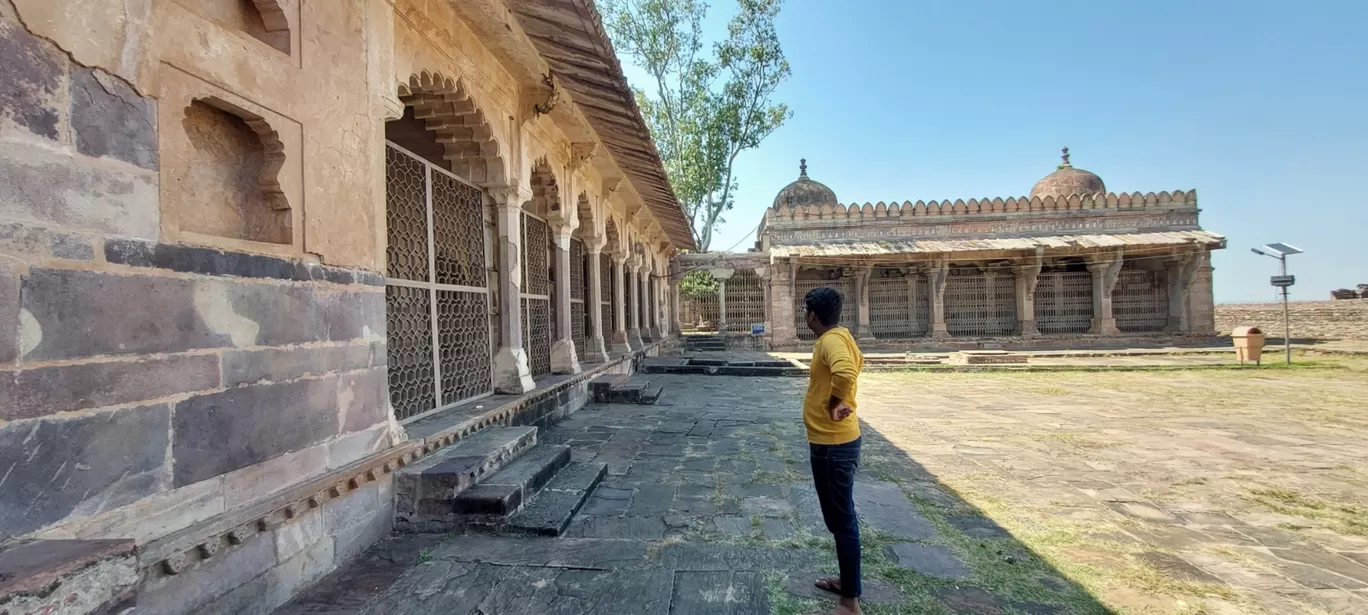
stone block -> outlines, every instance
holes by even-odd
[[[386,368],[374,368],[363,371],[345,374],[338,377],[338,400],[341,419],[341,433],[350,433],[363,430],[378,424],[386,422],[389,415],[389,392]]]
[[[392,484],[386,480],[378,491],[382,496],[377,507],[367,512],[360,514],[358,519],[350,525],[340,528],[333,534],[334,538],[333,554],[335,564],[340,565],[360,555],[390,534],[394,527],[394,513],[392,501],[388,494],[393,492],[385,486]]]
[[[70,75],[71,128],[74,133],[77,150],[83,154],[95,157],[110,157],[150,170],[157,170],[159,166],[156,111],[153,101],[141,97],[120,79],[100,70],[77,67]]]
[[[327,445],[321,444],[301,450],[289,452],[274,458],[227,473],[223,476],[224,494],[227,501],[235,505],[251,502],[326,472],[329,453]]]
[[[0,399],[11,400],[0,409],[0,419],[15,420],[40,417],[54,413],[123,404],[188,392],[217,389],[219,385],[219,357],[211,355],[180,355],[171,357],[130,361],[105,361],[5,371],[0,371]]]
[[[971,573],[960,557],[946,547],[899,542],[890,545],[891,554],[899,567],[912,570],[924,575],[952,579],[967,579]]]
[[[386,332],[386,305],[383,288],[363,291],[330,293],[320,297],[325,338],[332,341],[344,341],[358,339],[384,339]]]
[[[59,152],[14,142],[0,142],[0,184],[7,188],[0,193],[0,219],[47,224],[116,235],[144,238],[156,237],[160,231],[159,180],[157,173],[129,167],[123,170]]]
[[[318,542],[329,538],[326,529],[325,517],[322,511],[317,508],[308,512],[291,523],[279,526],[272,532],[275,541],[276,555],[278,561],[285,562],[301,552],[312,547]]]
[[[64,519],[88,516],[129,504],[168,487],[169,472],[167,455],[170,407],[164,404],[124,409],[68,418],[13,422],[0,426],[0,467],[7,468],[4,488],[0,490],[0,536],[22,535]]]
[[[20,275],[6,260],[0,259],[0,363],[9,363],[18,359],[20,348],[19,334],[20,310]]]
[[[144,544],[205,521],[226,511],[222,479],[217,479],[151,495],[132,504],[92,516],[66,522],[43,533],[38,537],[48,539],[77,539],[128,538]]]
[[[62,53],[51,44],[31,34],[18,21],[0,20],[0,56],[6,59],[0,66],[0,130],[8,123],[12,123],[33,134],[58,141],[63,106],[62,93],[67,78],[68,62]]]
[[[223,552],[177,575],[154,574],[140,587],[137,612],[141,615],[178,615],[194,611],[214,601],[277,565],[275,543],[270,533],[259,533],[249,538],[240,546]]]
[[[72,260],[92,260],[94,256],[94,240],[89,237],[28,224],[10,223],[0,225],[0,253],[30,258],[54,257]]]
[[[342,436],[328,444],[328,466],[330,470],[343,467],[387,448],[391,442],[389,424],[378,424],[371,428]]]
[[[173,453],[175,461],[175,485],[181,486],[207,479],[320,443],[337,434],[336,377],[243,387],[192,398],[177,404],[173,429]]]
[[[121,275],[75,270],[32,269],[23,281],[22,305],[32,316],[31,327],[25,329],[24,346],[32,349],[24,356],[31,360],[61,360],[92,356],[181,352],[189,349],[237,346],[277,346],[321,340],[326,327],[314,292],[308,285],[277,285],[214,279],[189,279],[158,276]]]
[[[323,508],[324,521],[326,530],[330,535],[337,536],[345,529],[362,522],[377,512],[389,508],[389,494],[393,493],[393,479],[388,475],[381,480],[369,483],[347,493],[345,497],[329,501]]]
[[[312,375],[319,376],[336,372],[342,372],[364,369],[370,365],[371,345],[354,345],[320,347],[306,346],[257,350],[236,350],[223,353],[223,387],[229,387],[260,382],[281,382]]]

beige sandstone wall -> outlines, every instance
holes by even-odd
[[[1293,339],[1333,339],[1368,340],[1368,300],[1357,300],[1315,301],[1298,301],[1289,303],[1289,310],[1292,326],[1291,335]],[[1247,304],[1219,304],[1215,306],[1216,326],[1219,333],[1228,335],[1235,326],[1256,326],[1262,328],[1267,336],[1281,338],[1283,333],[1283,309],[1281,303],[1251,303]]]

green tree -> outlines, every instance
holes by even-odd
[[[681,280],[679,287],[680,296],[686,299],[694,299],[716,293],[718,286],[717,280],[706,270],[699,269],[688,272]]]
[[[741,152],[755,147],[792,115],[786,105],[771,100],[776,88],[791,74],[772,22],[780,10],[781,0],[737,0],[737,14],[728,22],[726,39],[714,42],[706,52],[701,25],[709,6],[700,0],[604,0],[605,21],[617,49],[649,74],[653,88],[632,87],[685,214],[689,217],[694,239],[700,251],[708,251],[714,229],[725,220],[721,216],[732,208],[738,184],[733,165]]]

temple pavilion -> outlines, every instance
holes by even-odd
[[[986,346],[1107,345],[1138,337],[1172,341],[1214,334],[1210,251],[1225,247],[1224,236],[1200,228],[1196,191],[1109,193],[1101,177],[1072,165],[1066,147],[1060,164],[1022,197],[922,202],[841,204],[832,189],[808,176],[806,161],[800,162],[798,178],[778,192],[758,229],[755,249],[745,253],[682,254],[675,262],[675,280],[693,271],[705,271],[715,282],[715,292],[681,289],[676,312],[683,331],[718,331],[766,348],[794,348],[813,337],[803,323],[802,299],[808,290],[827,285],[846,296],[843,322],[865,341],[952,347]]]

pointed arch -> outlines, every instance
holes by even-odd
[[[414,107],[414,117],[424,122],[426,129],[434,133],[438,142],[442,145],[452,172],[478,185],[485,186],[508,184],[507,166],[487,115],[470,95],[469,90],[462,82],[439,73],[425,70],[412,75],[398,86],[397,93],[403,104]]]

